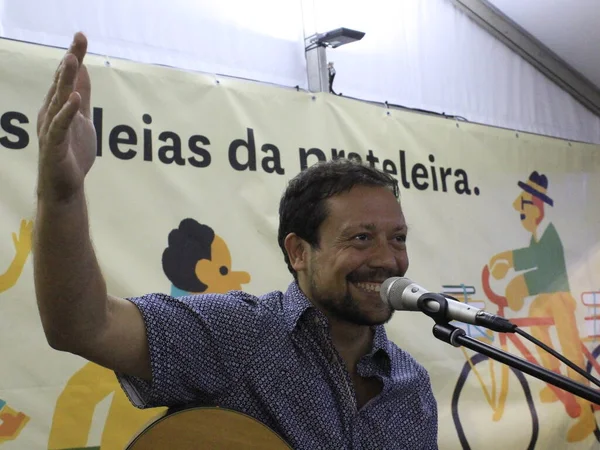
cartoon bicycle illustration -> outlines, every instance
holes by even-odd
[[[484,355],[478,353],[471,356],[461,347],[466,359],[453,393],[451,407],[454,424],[463,449],[471,449],[465,426],[474,415],[469,415],[468,405],[478,401],[472,396],[482,394],[490,408],[493,422],[518,420],[519,425],[518,429],[522,430],[524,420],[528,421],[530,427],[528,450],[534,450],[539,436],[539,420],[528,379],[519,370],[495,361]],[[582,338],[574,345],[579,345],[585,360],[585,371],[595,377],[600,378],[600,292],[582,292],[581,301],[588,309],[588,314],[585,318],[588,337]],[[547,383],[540,395],[543,403],[560,401],[569,416],[580,421],[590,414],[594,422],[589,429],[600,443],[600,433],[594,413],[600,406],[589,403],[583,403],[583,408],[591,408],[587,411],[582,410],[582,401],[574,395]],[[454,324],[463,328],[471,337],[488,342],[499,342],[501,350],[508,351],[508,342],[522,354],[523,358],[536,365],[541,365],[524,343],[523,338],[516,334],[496,333],[470,325]],[[487,298],[498,307],[496,314],[504,317],[508,302],[506,298],[493,292],[490,286],[490,273],[487,265],[482,272],[482,287]],[[554,317],[528,317],[514,318],[510,317],[511,322],[523,329],[537,327],[549,329],[556,326]],[[482,308],[481,301],[474,301],[469,297],[476,292],[472,286],[444,286],[445,292],[460,300]],[[458,408],[462,396],[465,407]],[[477,408],[477,416],[481,418],[481,409]]]

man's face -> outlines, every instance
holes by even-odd
[[[518,197],[515,200],[513,204],[513,208],[520,213],[521,222],[524,228],[533,234],[537,228],[540,211],[538,207],[534,203],[532,194],[522,191]]]
[[[309,250],[307,269],[298,275],[300,284],[311,299],[331,316],[360,325],[373,325],[385,323],[391,318],[392,309],[381,300],[379,291],[381,283],[389,277],[404,275],[408,268],[408,258],[406,248],[407,227],[399,203],[390,191],[381,187],[356,186],[351,191],[327,199],[328,215],[319,230],[319,248]]]

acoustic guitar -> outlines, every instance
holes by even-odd
[[[167,414],[154,421],[148,426],[131,441],[125,450],[235,450],[293,450],[290,446],[277,434],[268,427],[255,419],[245,414],[225,408],[215,407],[194,407]]]

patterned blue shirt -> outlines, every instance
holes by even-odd
[[[252,416],[271,428],[295,449],[315,450],[320,449],[437,449],[437,406],[426,370],[409,355],[388,340],[383,326],[376,326],[372,350],[359,361],[357,370],[360,377],[378,377],[383,383],[382,392],[359,410],[348,371],[332,344],[325,316],[313,306],[296,284],[292,283],[285,294],[277,291],[258,297],[239,291],[222,294],[193,295],[177,298],[163,294],[151,294],[131,299],[141,311],[146,324],[152,373],[152,382],[121,374],[116,374],[131,402],[141,408],[161,406],[208,405],[233,409]]]

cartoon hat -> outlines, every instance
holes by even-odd
[[[553,206],[553,200],[549,197],[546,194],[548,186],[548,180],[546,176],[537,172],[538,171],[533,171],[529,177],[528,182],[523,182],[519,181],[518,186],[527,192],[540,199],[551,206]]]

